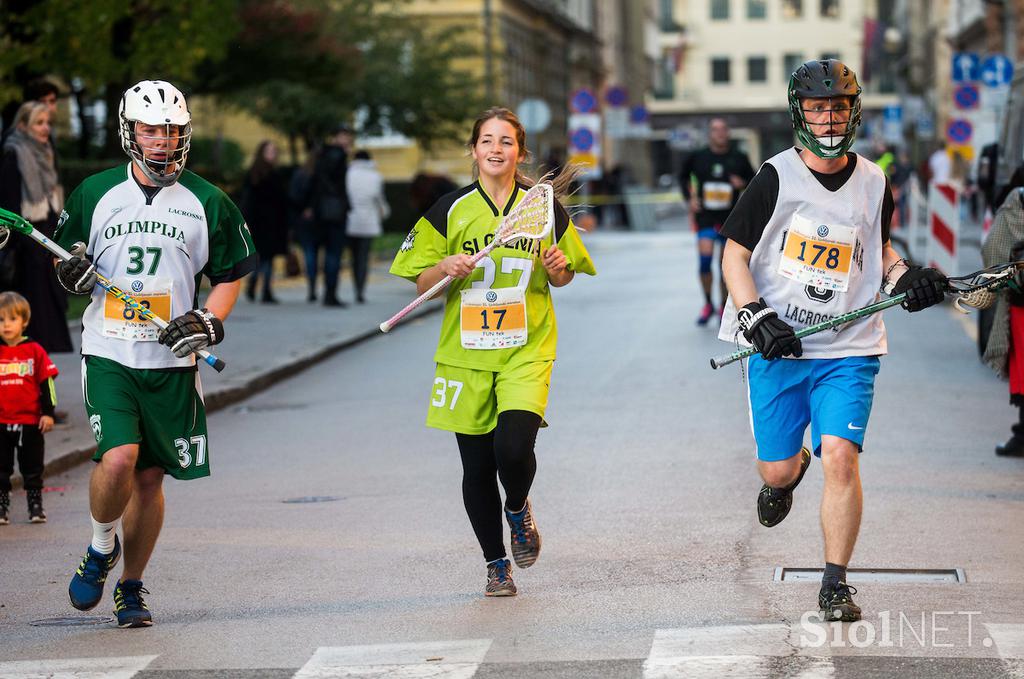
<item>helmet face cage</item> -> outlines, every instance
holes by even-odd
[[[158,186],[168,186],[177,181],[184,169],[190,147],[192,129],[189,112],[182,94],[170,84],[162,81],[142,81],[124,93],[119,108],[119,133],[123,149],[147,178]],[[139,124],[148,127],[145,136],[139,133]]]
[[[861,89],[853,72],[838,60],[809,61],[799,67],[791,76],[788,92],[791,121],[801,144],[817,156],[825,159],[841,157],[851,146],[855,138],[857,128],[861,121]],[[830,99],[827,122],[817,123],[809,122],[806,114],[811,110],[805,107],[805,99]],[[839,122],[833,118],[833,101],[846,98],[849,102],[849,116],[847,121]],[[818,136],[813,132],[826,127],[837,127],[844,130],[840,136]]]

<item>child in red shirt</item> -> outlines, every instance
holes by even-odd
[[[59,372],[41,345],[22,335],[30,320],[30,306],[25,298],[15,292],[2,292],[0,296],[0,525],[9,524],[9,499],[15,454],[23,477],[31,523],[42,523],[46,521],[42,505],[42,477],[44,466],[44,434],[53,428],[56,399],[53,379]]]

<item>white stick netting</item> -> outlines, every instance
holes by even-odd
[[[505,217],[497,233],[498,239],[503,241],[513,236],[539,239],[547,235],[553,224],[554,193],[550,184],[542,183],[536,185],[530,189],[520,203]]]

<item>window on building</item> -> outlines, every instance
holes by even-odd
[[[715,84],[726,84],[730,82],[730,59],[727,57],[717,57],[711,59],[711,81]]]
[[[674,15],[674,0],[660,0],[659,7],[659,21],[661,30],[665,32],[677,32],[681,30],[681,26],[676,21]]]
[[[820,0],[820,13],[823,18],[835,19],[839,17],[840,4],[839,0]]]
[[[782,17],[788,19],[794,19],[801,18],[803,13],[803,4],[802,0],[783,0],[782,5]]]
[[[747,0],[747,19],[765,19],[767,16],[767,0]]]
[[[752,83],[760,83],[767,82],[767,58],[763,56],[756,56],[754,57],[749,57],[747,61],[748,81]]]
[[[730,0],[711,0],[710,6],[711,8],[711,20],[729,20]]]
[[[784,81],[788,83],[792,74],[794,73],[799,66],[805,62],[805,56],[801,53],[788,53],[783,56],[784,71],[783,76]]]

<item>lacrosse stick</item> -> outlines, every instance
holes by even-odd
[[[960,303],[976,309],[988,308],[995,300],[995,291],[1013,283],[1013,277],[1019,267],[1024,266],[1024,262],[1011,262],[998,265],[962,276],[949,278],[947,284],[947,292],[956,295],[954,303],[959,311],[966,314],[970,311],[961,307]],[[846,313],[814,325],[803,328],[795,332],[796,338],[801,338],[834,328],[902,303],[906,297],[906,292]],[[757,349],[751,346],[735,352],[710,359],[711,367],[716,369],[758,353]]]
[[[0,208],[0,231],[16,231],[33,239],[57,257],[63,261],[68,261],[72,255],[36,229],[27,221],[19,215],[4,209]],[[151,322],[162,330],[169,324],[158,316],[129,294],[122,290],[101,274],[97,273],[97,283],[109,294],[129,307],[140,317]],[[219,372],[223,371],[227,364],[206,350],[199,350],[194,352],[205,362]],[[4,234],[0,233],[0,239]]]
[[[493,240],[471,258],[470,263],[474,266],[498,246],[522,238],[541,240],[550,233],[554,220],[554,192],[551,183],[537,183],[527,192],[524,197],[500,223],[495,232]],[[389,319],[380,324],[380,330],[386,333],[413,310],[443,290],[454,280],[452,276],[446,276]]]

